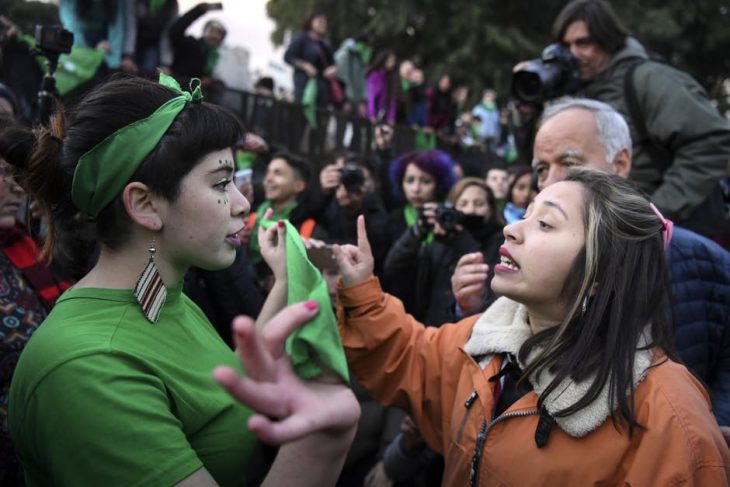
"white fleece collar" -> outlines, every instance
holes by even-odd
[[[533,335],[527,321],[527,309],[522,305],[503,296],[496,301],[476,320],[471,336],[463,349],[473,357],[486,357],[481,361],[482,367],[487,364],[492,355],[499,353],[511,353],[516,357],[522,344]],[[565,432],[574,437],[582,437],[599,427],[611,413],[608,396],[608,387],[604,386],[596,399],[585,408],[567,417],[555,417],[556,422]],[[592,384],[592,379],[580,382],[575,382],[566,378],[545,401],[545,407],[554,418],[555,412],[562,410],[575,403],[583,396]],[[637,350],[635,357],[633,379],[635,388],[643,379],[651,364],[652,354],[650,350]],[[535,392],[540,395],[555,376],[544,370],[538,377],[534,374],[529,378]],[[645,332],[640,341],[639,349],[649,342]],[[534,358],[540,351],[535,348],[528,359]],[[524,368],[524,364],[520,363],[520,367]]]

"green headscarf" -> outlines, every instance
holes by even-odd
[[[192,93],[183,91],[175,79],[161,72],[159,82],[175,90],[179,95],[165,103],[149,116],[123,127],[107,137],[80,158],[74,172],[72,187],[72,199],[77,208],[90,215],[97,216],[122,190],[144,159],[152,152],[178,115],[190,101],[199,102],[203,99],[199,80],[193,79],[190,86]]]

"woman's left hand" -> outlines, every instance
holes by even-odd
[[[267,264],[271,269],[276,281],[286,280],[287,276],[287,266],[285,236],[285,225],[283,219],[266,229],[261,225],[259,226],[258,237],[261,255]],[[263,219],[268,221],[273,215],[273,211],[270,207],[264,215]]]
[[[360,413],[359,405],[352,391],[335,376],[327,380],[303,380],[296,376],[284,348],[285,339],[298,327],[315,316],[318,311],[317,302],[310,301],[288,306],[271,319],[262,330],[256,330],[251,319],[244,317],[235,318],[233,326],[236,351],[247,374],[243,377],[230,367],[217,367],[214,372],[214,378],[235,398],[259,412],[248,419],[248,426],[262,441],[273,444],[284,444],[314,433],[322,433],[336,437],[353,432]]]

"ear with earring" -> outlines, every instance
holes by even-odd
[[[136,284],[134,290],[134,294],[147,320],[154,324],[158,319],[162,308],[166,299],[167,291],[155,263],[155,257],[156,249],[154,236],[148,249],[149,255],[149,259]]]

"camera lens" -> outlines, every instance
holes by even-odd
[[[342,168],[340,170],[340,182],[345,188],[348,193],[358,193],[362,191],[362,187],[365,182],[365,176],[361,168],[355,164],[347,164]]]
[[[515,96],[524,102],[533,103],[541,101],[542,82],[538,73],[524,70],[514,74],[513,78],[512,89]]]

